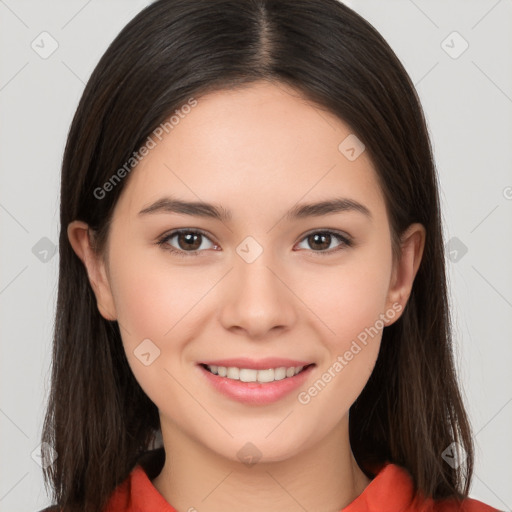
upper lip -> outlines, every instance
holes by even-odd
[[[296,360],[285,358],[270,357],[257,360],[242,357],[240,358],[235,358],[201,361],[199,364],[211,365],[225,367],[233,367],[251,369],[260,370],[283,367],[289,368],[290,367],[295,367],[306,366],[313,363],[310,361]]]

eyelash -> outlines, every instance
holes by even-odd
[[[178,229],[164,235],[155,243],[166,250],[180,257],[197,256],[204,250],[185,251],[177,249],[169,245],[165,248],[164,246],[169,240],[177,235],[185,233],[190,234],[199,234],[207,238],[211,241],[208,235],[200,229]],[[336,238],[342,243],[334,249],[318,251],[312,251],[313,254],[320,256],[332,255],[345,247],[352,247],[353,243],[352,239],[335,231],[325,229],[327,230],[318,230],[306,233],[300,242],[312,235],[317,234],[327,234]]]

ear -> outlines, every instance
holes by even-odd
[[[406,305],[412,290],[414,280],[418,270],[423,254],[426,236],[426,231],[423,225],[418,223],[414,223],[409,226],[401,236],[401,249],[399,261],[396,261],[394,265],[387,300],[387,310],[394,304],[398,303],[402,306],[400,310],[402,312]],[[398,314],[395,318],[395,322],[402,314]]]
[[[69,241],[74,251],[83,263],[86,269],[90,283],[95,295],[99,312],[107,320],[113,321],[117,319],[115,306],[103,258],[94,251],[94,233],[87,224],[81,221],[75,220],[68,225],[67,232]]]

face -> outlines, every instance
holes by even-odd
[[[411,288],[418,262],[417,253],[407,250],[402,267],[393,265],[388,217],[373,164],[364,150],[356,159],[342,143],[351,133],[350,127],[284,85],[257,83],[236,91],[220,91],[205,96],[155,145],[131,173],[115,209],[108,242],[108,262],[88,262],[101,315],[118,321],[127,358],[136,379],[160,412],[161,422],[220,455],[237,461],[239,450],[249,442],[256,446],[263,461],[283,460],[315,444],[346,421],[349,409],[370,377],[378,354],[383,327],[397,320]],[[200,364],[236,358],[249,360],[225,366],[246,368],[243,379],[277,377],[282,370],[255,373],[259,362],[266,368],[305,366],[297,376],[257,385],[212,374]],[[228,215],[220,218],[195,213],[190,209],[150,207],[164,198],[185,202],[206,202]],[[305,205],[342,200],[343,209],[313,208],[298,210]],[[265,362],[266,357],[287,360]]]

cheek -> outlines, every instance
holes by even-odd
[[[312,298],[314,304],[311,309],[320,312],[317,330],[326,333],[322,338],[325,350],[315,378],[308,387],[299,391],[298,400],[313,417],[322,417],[326,423],[320,427],[328,431],[346,414],[365,386],[372,372],[379,353],[386,312],[385,307],[392,259],[385,261],[376,257],[376,253],[369,251],[367,257],[361,252],[358,259],[345,266],[337,268],[335,279],[329,284],[321,280]]]
[[[176,290],[178,283],[173,282],[173,288],[168,288],[171,280],[150,270],[146,267],[126,264],[122,268],[118,267],[115,298],[116,309],[119,320],[125,327],[125,333],[136,339],[131,340],[135,343],[138,338],[159,338],[173,326],[173,312],[176,308],[178,301]]]
[[[372,244],[351,253],[342,264],[317,271],[308,276],[313,280],[309,283],[309,291],[307,295],[307,303],[318,316],[324,325],[321,331],[326,333],[325,339],[329,344],[331,350],[342,351],[348,350],[351,341],[376,324],[381,328],[380,316],[385,312],[386,301],[388,293],[391,270],[391,251],[386,257],[386,251],[379,248],[379,244]]]
[[[177,265],[166,264],[165,254],[155,258],[154,252],[146,250],[139,256],[124,260],[120,257],[116,263],[114,281],[115,285],[114,296],[118,317],[125,327],[126,333],[136,342],[138,338],[153,338],[162,340],[172,336],[173,329],[182,327],[194,314],[194,306],[200,301],[202,296],[211,288],[213,281],[199,272],[192,272]]]
[[[375,239],[364,247],[355,250],[339,265],[317,271],[309,275],[309,280],[313,279],[317,286],[309,286],[310,292],[307,303],[318,315],[316,330],[325,333],[322,340],[326,350],[315,380],[310,388],[302,390],[302,400],[298,396],[300,404],[309,404],[310,410],[334,423],[347,411],[359,395],[369,379],[378,356],[386,312],[385,310],[392,265],[391,248],[384,234],[380,239]]]
[[[144,391],[158,407],[166,403],[180,404],[184,399],[182,390],[173,377],[181,381],[180,362],[189,338],[187,326],[200,324],[197,316],[200,312],[201,307],[195,307],[212,286],[209,278],[197,272],[187,272],[178,266],[172,267],[160,258],[157,265],[154,259],[141,254],[128,259],[118,258],[115,262],[112,258],[112,266],[115,270],[113,292],[124,348],[128,362],[136,379]],[[185,397],[183,407],[190,406]]]
[[[205,311],[210,311],[211,301],[209,294],[222,275],[214,271],[207,273],[166,261],[165,254],[155,257],[155,252],[146,250],[128,260],[120,258],[111,266],[116,269],[114,279],[114,298],[121,331],[123,345],[130,366],[136,379],[155,404],[167,403],[171,399],[179,403],[183,398],[183,392],[172,376],[182,381],[182,373],[189,364],[187,348],[204,324]],[[188,389],[193,392],[189,384]]]

